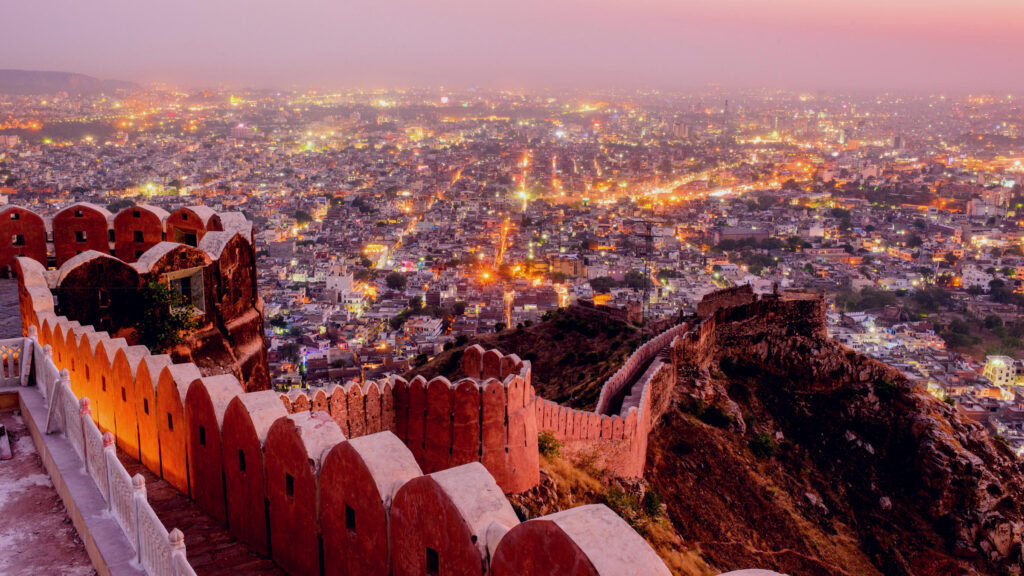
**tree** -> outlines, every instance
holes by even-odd
[[[663,282],[668,279],[673,278],[679,277],[679,273],[673,269],[667,268],[663,268],[657,272],[657,278]]]
[[[1002,327],[1004,324],[1002,318],[996,315],[989,315],[984,318],[983,323],[986,329],[992,330],[998,327]]]
[[[269,320],[269,324],[273,327],[283,329],[287,327],[288,323],[286,319],[282,316],[274,316]]]
[[[132,201],[126,199],[120,198],[121,199],[116,199],[107,204],[106,209],[111,212],[115,214],[119,212],[124,209],[134,205]]]
[[[407,278],[401,272],[393,271],[386,276],[385,281],[386,284],[389,289],[399,291],[404,290],[407,284]]]
[[[310,213],[304,210],[298,210],[295,215],[296,222],[300,225],[310,224],[313,220],[313,219]]]
[[[646,275],[643,271],[633,270],[629,270],[625,276],[624,281],[628,287],[634,290],[643,290],[649,282]]]
[[[467,303],[464,301],[456,301],[453,307],[454,315],[459,316],[463,315],[467,307]]]
[[[617,281],[610,277],[603,276],[594,278],[589,281],[591,288],[597,293],[609,293],[611,290],[619,285]]]
[[[417,311],[423,308],[423,301],[421,296],[417,295],[409,299],[408,304],[408,308],[413,311]]]
[[[403,314],[399,314],[389,320],[389,324],[392,330],[397,330],[401,328],[404,324],[407,318],[407,316]]]
[[[503,322],[499,322],[495,324],[495,332],[501,332],[505,330],[506,326],[507,325]]]
[[[186,298],[166,284],[158,282],[151,282],[142,289],[140,301],[141,308],[140,313],[134,315],[135,321],[133,325],[137,342],[149,348],[151,352],[158,354],[164,353],[185,341],[185,334],[197,328],[198,322],[195,316],[195,310]]]
[[[294,362],[297,360],[300,347],[299,344],[292,342],[287,342],[278,346],[278,351],[285,360],[289,362]]]

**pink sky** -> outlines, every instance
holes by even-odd
[[[264,86],[315,84],[324,86],[425,85],[688,87],[714,82],[743,87],[843,88],[949,90],[969,92],[1024,90],[1024,0],[490,0],[177,0],[173,2],[128,2],[112,0],[35,0],[5,3],[2,14],[8,25],[0,37],[0,68],[65,70],[132,80],[173,80],[198,85],[237,84]]]

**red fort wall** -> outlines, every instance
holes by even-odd
[[[594,548],[574,529],[579,518],[552,515],[553,526],[535,520],[506,536],[520,524],[501,493],[522,492],[538,483],[537,434],[547,429],[564,441],[569,453],[595,452],[605,466],[624,475],[642,475],[648,432],[667,405],[678,365],[709,360],[721,334],[728,338],[729,323],[742,318],[800,332],[824,330],[821,299],[796,295],[770,295],[740,306],[719,309],[695,326],[675,326],[639,349],[603,390],[599,412],[576,411],[535,397],[530,364],[515,356],[471,346],[462,357],[466,378],[453,383],[444,378],[390,379],[304,393],[247,392],[232,374],[206,378],[193,363],[176,363],[56,314],[42,265],[23,257],[15,263],[26,330],[52,351],[55,364],[69,371],[74,394],[91,398],[93,419],[128,451],[256,548],[266,550],[280,565],[297,574],[323,571],[334,574],[421,573],[438,567],[440,574],[486,573],[493,558],[501,559],[495,571],[544,563],[551,549],[558,549],[569,565],[608,571],[620,546],[614,539]],[[643,544],[637,559],[645,574],[668,574],[654,553]],[[622,523],[623,542],[638,536]],[[604,512],[580,511],[596,522]],[[621,556],[637,556],[633,546]]]

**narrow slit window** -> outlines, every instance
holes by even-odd
[[[440,563],[439,560],[439,552],[429,547],[426,548],[426,572],[427,576],[439,576],[440,571],[439,568]]]
[[[354,534],[356,531],[356,521],[355,510],[350,506],[346,504],[345,509],[345,519],[346,527],[348,531]]]

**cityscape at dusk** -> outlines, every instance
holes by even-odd
[[[1014,65],[1024,53],[1024,4],[1013,0],[839,0],[607,1],[295,3],[186,0],[173,5],[54,2],[7,5],[0,61],[0,519],[0,576],[56,575],[643,576],[1021,575],[1024,562],[1024,78]]]

